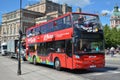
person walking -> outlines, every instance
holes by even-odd
[[[109,55],[110,51],[110,49],[108,47],[106,50],[106,54]]]
[[[113,47],[112,46],[110,50],[111,53],[111,57],[115,56],[114,55],[115,48]]]

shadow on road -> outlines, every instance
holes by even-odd
[[[86,74],[90,73],[103,72],[113,71],[119,69],[116,67],[106,67],[102,68],[94,68],[86,70],[87,69],[80,70],[78,69],[74,70],[64,69],[61,71],[68,72],[75,74]]]
[[[95,72],[108,72],[108,71],[115,71],[116,70],[119,68],[117,66],[107,66],[103,68],[93,68],[93,69],[85,70],[85,69],[84,70],[79,70],[78,68],[77,70],[70,70],[70,69],[62,69],[62,71],[61,72],[71,73],[71,74],[88,74],[88,73],[95,73]],[[44,70],[45,68],[48,70],[50,69],[50,72],[51,70],[54,70],[53,66],[49,66],[44,64],[37,64],[37,65],[35,65],[36,67],[38,67],[37,69],[34,70],[28,70],[28,71],[26,71],[25,73],[23,73],[23,75],[33,73],[42,70],[39,67],[41,66],[41,67],[44,67]],[[26,61],[21,64],[29,64],[29,62],[28,61]],[[17,60],[16,59],[11,59],[17,62]],[[30,64],[31,67],[32,65],[34,66],[33,64]],[[47,68],[48,68],[48,69]]]
[[[60,71],[62,72],[65,72],[75,74],[85,74],[98,72],[102,72],[113,71],[118,69],[118,67],[107,67],[109,66],[102,68],[94,68],[86,70],[87,69],[78,69],[72,70],[64,68]],[[52,70],[56,70],[52,67],[54,66],[50,66],[43,64],[37,64],[36,66],[40,67],[39,66],[46,68],[48,68]],[[31,71],[34,72],[36,71]],[[32,63],[31,65],[33,65]]]

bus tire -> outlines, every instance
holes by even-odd
[[[37,65],[36,56],[34,56],[33,59],[33,64],[36,65]]]
[[[54,62],[54,68],[59,71],[61,70],[61,66],[60,61],[57,57]]]

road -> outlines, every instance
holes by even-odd
[[[106,64],[105,68],[99,69],[91,69],[86,71],[84,70],[77,70],[72,71],[67,69],[63,69],[62,71],[57,71],[50,66],[40,65],[41,64],[37,65],[30,64],[30,63],[26,61],[27,62],[22,62],[22,75],[18,76],[17,75],[17,60],[8,58],[7,56],[0,56],[0,80],[120,80],[119,78],[120,76],[120,57],[113,57],[107,56],[106,59]]]
[[[86,74],[82,74],[81,76],[85,78],[89,78],[91,80],[120,80],[119,78],[120,76],[120,56],[113,56],[115,57],[106,56],[106,64],[105,68],[99,69],[94,69],[90,70],[90,72]]]

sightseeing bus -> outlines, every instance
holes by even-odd
[[[52,65],[55,69],[60,70],[62,69],[60,68],[77,69],[82,69],[99,68],[103,68],[105,65],[104,46],[104,39],[102,26],[99,19],[99,16],[95,14],[81,13],[68,13],[47,22],[45,22],[29,28],[26,31],[26,59],[34,64],[40,63],[50,65]]]

